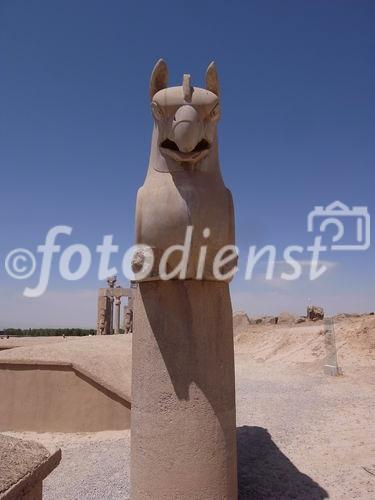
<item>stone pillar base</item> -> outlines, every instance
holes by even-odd
[[[134,325],[132,367],[131,454],[131,500],[151,499],[208,500],[237,499],[237,477],[234,364],[232,312],[228,284],[219,282],[175,280],[140,283],[136,293],[134,305]]]

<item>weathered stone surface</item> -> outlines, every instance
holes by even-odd
[[[264,317],[256,318],[251,318],[249,319],[251,324],[257,324],[255,325],[264,324],[277,324],[278,322],[278,317],[276,316],[262,316]]]
[[[0,429],[2,431],[65,432],[90,432],[128,429],[130,425],[130,403],[79,373],[71,367],[51,364],[47,365],[25,363],[17,364],[0,365]]]
[[[78,338],[68,338],[59,342],[8,349],[0,353],[0,430],[24,430],[42,432],[86,432],[130,428],[131,354],[131,336],[120,335],[118,336],[90,336]]]
[[[197,279],[201,246],[207,246],[207,254],[200,278],[216,281],[213,271],[213,263],[218,251],[227,245],[234,245],[234,213],[231,193],[224,184],[219,165],[216,125],[220,115],[219,91],[215,67],[210,65],[206,74],[207,90],[192,86],[191,91],[187,96],[183,86],[167,88],[167,67],[161,59],[155,66],[150,82],[151,104],[155,124],[153,133],[149,166],[144,185],[138,190],[136,210],[136,243],[151,247],[154,253],[155,260],[152,273],[141,279],[146,280],[160,279],[160,258],[170,246],[184,244],[188,225],[193,228],[186,274],[183,279]],[[181,252],[175,251],[166,260],[166,268],[168,272],[177,268],[181,260]],[[133,269],[138,272],[146,257],[141,250],[133,258]],[[227,263],[225,271],[235,267],[236,259],[235,255],[231,262]],[[168,279],[178,279],[177,275]]]
[[[303,316],[301,316],[297,318],[295,322],[298,324],[306,322],[306,320],[307,318]]]
[[[106,337],[98,336],[89,336],[77,338],[68,337],[64,340],[60,337],[51,343],[51,338],[44,338],[40,344],[27,342],[24,338],[23,347],[8,349],[0,352],[0,365],[12,364],[49,365],[71,366],[77,371],[112,392],[130,402],[131,388],[131,338],[123,335]],[[14,346],[14,342],[9,338],[9,343]]]
[[[131,441],[131,476],[132,500],[151,498],[156,500],[169,498],[205,500],[212,499],[237,499],[234,371],[232,317],[228,285],[224,283],[191,280],[185,281],[171,281],[141,282],[135,298],[134,312],[133,359]]]
[[[97,311],[98,309],[97,328],[97,335],[110,335],[110,328],[111,324],[110,317],[110,299],[106,295],[106,289],[99,289],[98,298],[98,304]]]
[[[234,337],[242,333],[246,333],[251,325],[248,315],[243,311],[238,311],[233,314],[233,331]]]
[[[205,89],[190,86],[190,75],[184,75],[182,86],[167,88],[168,71],[165,62],[160,59],[153,70],[150,85],[151,108],[154,118],[154,127],[148,172],[144,184],[138,192],[136,211],[136,243],[149,247],[137,252],[133,260],[133,269],[137,274],[152,254],[154,258],[149,274],[135,277],[139,283],[134,303],[134,316],[131,437],[131,500],[178,498],[182,500],[237,499],[235,396],[233,346],[233,323],[228,283],[233,276],[237,258],[234,243],[234,212],[231,194],[223,182],[219,164],[216,125],[220,115],[218,77],[213,63],[207,68]],[[180,266],[184,242],[187,249],[186,265]],[[215,261],[220,275],[214,272]]]
[[[98,305],[97,309],[98,313],[97,318],[97,335],[109,335],[113,333],[120,334],[121,310],[121,297],[127,297],[129,301],[128,302],[129,308],[131,305],[132,289],[119,286],[114,287],[116,280],[115,276],[107,279],[109,287],[107,288],[100,288],[98,291]],[[113,306],[115,306],[115,317],[113,322]]]
[[[124,333],[127,334],[132,333],[133,329],[133,311],[132,307],[128,306],[124,306]]]
[[[61,459],[61,451],[58,449],[48,450],[43,446],[38,443],[14,438],[0,434],[0,500],[42,500],[42,480],[57,466]]]
[[[310,320],[315,321],[324,319],[324,312],[323,308],[313,305],[309,305],[307,308],[307,318]]]

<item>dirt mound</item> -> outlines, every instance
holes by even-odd
[[[310,363],[318,361],[324,361],[326,355],[324,331],[324,324],[305,323],[300,325],[250,325],[247,331],[238,335],[235,340],[236,353],[250,355],[252,359],[263,361],[282,362],[286,364],[305,363]],[[369,316],[351,317],[339,320],[335,325],[335,336],[339,363],[347,364],[367,365],[375,362],[375,317]]]
[[[339,358],[344,362],[369,361],[375,361],[375,318],[372,316],[362,316],[358,317],[350,317],[336,325],[335,330]]]
[[[288,324],[292,324],[296,322],[296,317],[293,315],[287,312],[281,312],[278,316],[278,324],[283,324],[281,323]]]

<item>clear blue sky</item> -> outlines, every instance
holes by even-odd
[[[65,283],[54,273],[47,295],[39,299],[24,299],[21,290],[37,280],[16,281],[6,277],[3,264],[5,255],[16,246],[34,249],[43,242],[47,230],[58,223],[73,226],[73,235],[60,243],[84,243],[94,249],[104,234],[114,234],[116,242],[125,250],[132,242],[135,196],[147,169],[152,124],[148,95],[149,75],[156,60],[161,56],[168,62],[171,84],[180,84],[183,72],[192,74],[192,84],[202,86],[206,67],[213,58],[217,63],[222,91],[222,117],[219,126],[221,164],[224,178],[234,197],[236,209],[237,241],[241,251],[246,253],[249,245],[275,244],[280,252],[289,244],[307,245],[306,215],[316,205],[326,205],[337,199],[349,205],[366,205],[375,218],[374,173],[375,143],[375,3],[370,1],[164,1],[153,2],[95,1],[1,0],[0,5],[0,107],[1,223],[0,326],[94,325],[98,282],[93,271],[82,282]],[[302,314],[309,299],[330,311],[375,309],[375,246],[366,252],[332,253],[325,258],[333,264],[323,278],[312,284],[303,279],[296,283],[264,282],[261,273],[250,283],[238,277],[232,285],[234,307],[246,309],[250,314],[274,313],[285,309]]]

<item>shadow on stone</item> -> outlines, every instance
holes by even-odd
[[[271,436],[267,430],[261,427],[242,426],[237,429],[238,463],[238,483],[239,487],[238,500],[255,500],[275,499],[279,500],[296,499],[316,500],[328,498],[329,494],[308,476],[300,472],[293,464],[280,450],[272,440]]]

